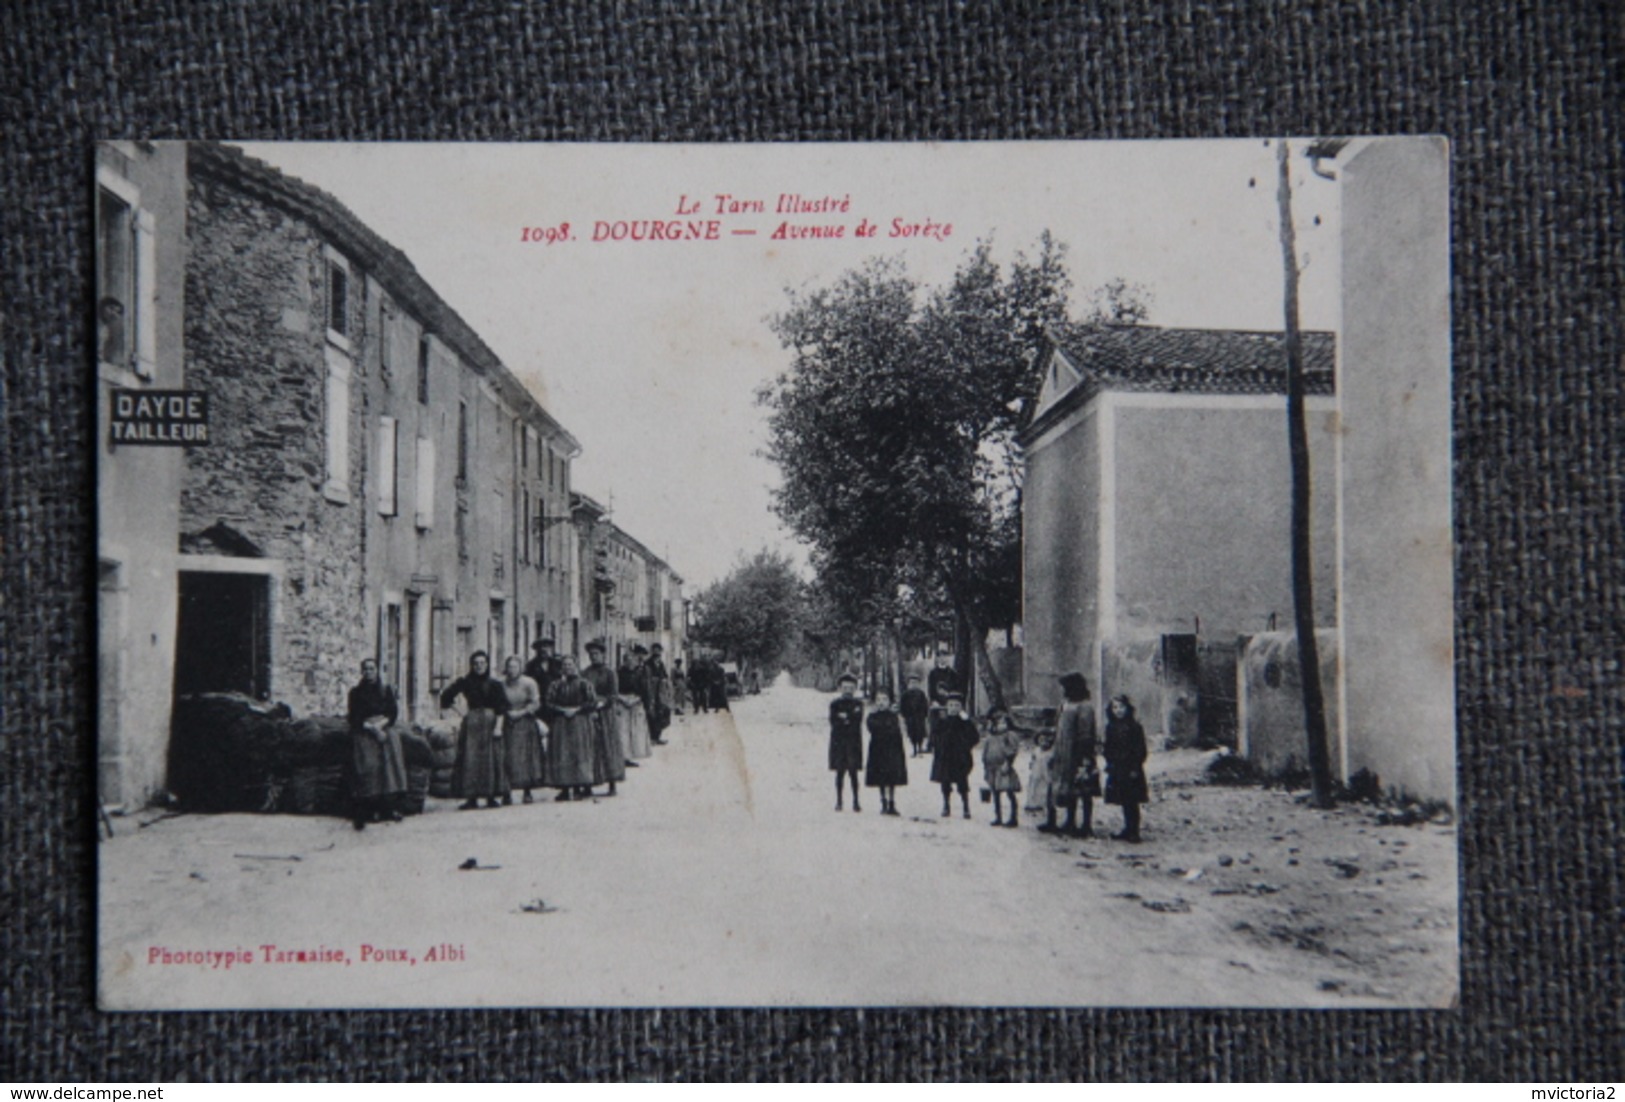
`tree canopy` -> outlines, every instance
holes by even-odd
[[[799,636],[803,614],[803,583],[789,557],[764,548],[747,560],[742,559],[727,576],[701,591],[694,599],[691,636],[696,642],[723,652],[724,658],[770,669],[780,663]]]
[[[1020,253],[1002,270],[985,240],[969,251],[944,287],[922,287],[897,259],[872,259],[826,286],[789,293],[789,304],[769,321],[791,358],[790,366],[757,394],[769,411],[767,453],[783,473],[773,506],[788,526],[810,546],[822,593],[849,620],[898,628],[907,619],[951,609],[963,673],[967,646],[980,646],[989,627],[1007,626],[1019,618],[1021,455],[1015,437],[1036,395],[1035,357],[1048,331],[1068,326],[1071,285],[1063,246],[1045,232],[1032,255]],[[1096,320],[1134,321],[1143,318],[1142,291],[1117,283],[1094,293],[1091,313]],[[987,685],[992,704],[1001,701],[997,682]]]

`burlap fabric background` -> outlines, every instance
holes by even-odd
[[[0,15],[6,130],[0,308],[4,309],[4,725],[0,1080],[328,1078],[1318,1078],[1617,1080],[1622,1079],[1621,680],[1621,192],[1621,13],[1610,3],[1406,5],[1240,3],[931,5],[906,14],[883,2],[802,7],[711,3],[422,6],[142,3],[117,16],[92,3],[11,1]],[[738,1011],[99,1015],[93,1008],[93,651],[91,411],[91,140],[96,137],[690,140],[1096,138],[1438,132],[1454,140],[1455,380],[1463,976],[1460,1012]]]

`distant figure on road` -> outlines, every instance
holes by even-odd
[[[656,746],[665,744],[663,733],[670,724],[672,712],[672,694],[670,678],[663,659],[663,644],[656,642],[651,646],[645,668],[647,673],[645,697],[651,740]]]
[[[839,695],[831,702],[829,710],[830,730],[828,761],[829,769],[835,773],[836,811],[843,811],[843,780],[850,778],[854,813],[862,810],[859,801],[858,773],[863,769],[862,724],[865,704],[856,695],[857,679],[848,673],[839,679]]]
[[[509,785],[523,790],[523,803],[533,803],[532,789],[545,784],[546,762],[542,728],[537,718],[542,705],[541,691],[537,683],[523,672],[519,655],[506,658],[502,685],[508,701],[504,739]],[[503,793],[502,801],[506,806],[512,803],[511,790]]]
[[[968,799],[968,779],[974,763],[973,750],[979,739],[977,728],[965,709],[963,694],[951,691],[947,696],[943,713],[938,722],[934,740],[935,746],[931,779],[940,785],[943,801],[942,818],[951,816],[951,792],[957,788],[962,801],[963,819],[971,818]]]
[[[480,798],[486,799],[488,808],[496,807],[501,796],[510,793],[500,723],[508,708],[508,697],[501,683],[489,675],[488,654],[482,650],[471,655],[469,672],[446,687],[439,696],[440,709],[450,709],[459,695],[463,698],[466,710],[460,727],[453,781],[453,793],[465,798],[460,810],[476,809]]]
[[[709,712],[710,684],[708,661],[702,657],[694,659],[689,666],[688,677],[689,694],[696,714],[703,714]]]
[[[926,743],[927,733],[927,721],[930,711],[930,701],[925,690],[921,686],[921,676],[912,672],[907,679],[907,686],[899,702],[899,709],[906,726],[907,735],[912,748],[912,756],[920,757]]]
[[[873,693],[873,709],[867,717],[866,724],[870,737],[865,778],[866,787],[879,788],[882,801],[881,814],[896,816],[895,788],[907,785],[907,768],[900,717],[891,707],[890,694],[882,687]]]
[[[732,711],[728,700],[727,683],[727,675],[721,663],[714,660],[708,660],[708,682],[709,702],[712,709],[718,711]]]
[[[1140,842],[1140,804],[1150,801],[1144,765],[1147,758],[1147,745],[1143,727],[1136,718],[1133,704],[1125,694],[1112,697],[1108,706],[1104,740],[1104,755],[1106,763],[1105,801],[1122,807],[1124,823],[1122,831],[1112,837],[1129,842]]]
[[[361,681],[348,693],[348,721],[353,741],[354,804],[353,823],[356,830],[363,830],[368,821],[400,821],[402,817],[395,805],[398,797],[407,792],[409,786],[399,734],[394,725],[398,718],[398,705],[394,692],[380,682],[377,662],[369,657],[361,663]]]
[[[1008,714],[997,710],[989,716],[989,733],[983,750],[984,782],[991,791],[996,814],[991,825],[1018,828],[1018,795],[1022,787],[1016,765],[1016,759],[1019,753],[1019,738],[1011,729]],[[1009,817],[1004,819],[1001,808],[1001,801],[1007,798],[1009,805]]]
[[[676,715],[685,715],[688,707],[688,680],[682,658],[674,659],[671,674],[671,680],[673,700],[673,709]]]
[[[1086,838],[1091,836],[1093,799],[1101,793],[1097,761],[1097,739],[1095,718],[1087,681],[1081,673],[1072,672],[1061,677],[1060,682],[1065,700],[1058,717],[1055,743],[1050,762],[1050,798],[1047,802],[1046,822],[1037,829],[1045,833],[1059,833]],[[1065,807],[1065,822],[1059,828],[1056,823],[1057,809]],[[1081,801],[1081,819],[1075,818]]]
[[[928,748],[934,751],[937,745],[937,727],[949,710],[949,695],[956,693],[962,693],[963,689],[945,651],[939,650],[936,656],[934,668],[930,671],[927,683],[927,692],[930,704],[930,712],[927,732]]]

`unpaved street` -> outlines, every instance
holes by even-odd
[[[129,816],[102,848],[101,943],[106,1007],[849,1004],[1390,1006],[1447,1005],[1455,994],[1455,830],[1449,826],[1380,827],[1367,809],[1312,812],[1285,793],[1194,784],[1203,755],[1155,754],[1144,844],[1052,840],[1031,830],[992,830],[990,808],[972,799],[973,820],[941,819],[927,759],[912,759],[898,819],[878,816],[879,799],[867,793],[863,813],[835,812],[826,760],[825,696],[783,685],[736,703],[733,716],[687,716],[613,799],[458,813],[452,801],[433,801],[426,815],[356,833],[342,820],[285,816]],[[253,960],[226,968],[207,955],[235,950]],[[1117,829],[1117,808],[1098,809],[1099,825]]]

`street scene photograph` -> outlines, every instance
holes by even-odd
[[[103,1010],[526,1006],[923,1006],[1453,1008],[1459,998],[1447,143],[1438,138],[1304,137],[1133,142],[655,145],[106,141],[96,147],[98,997]]]

